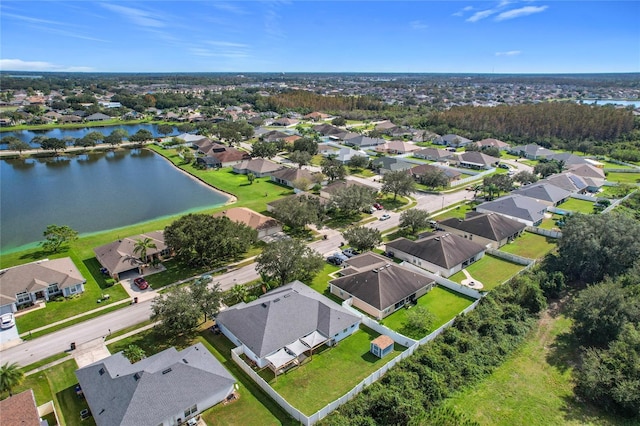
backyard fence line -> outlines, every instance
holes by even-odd
[[[637,166],[633,166],[636,168],[630,168],[632,169],[626,168],[603,168],[604,172],[609,173],[609,172],[618,173],[640,173],[640,168],[637,168]]]
[[[597,197],[592,195],[581,194],[573,193],[575,194],[571,194],[570,198],[574,198],[580,200],[588,201],[593,202],[597,201],[598,198]]]
[[[533,226],[526,226],[526,231],[552,238],[561,238],[562,236],[562,232],[560,231],[555,231],[542,228]]]
[[[520,256],[510,253],[505,252],[491,248],[488,248],[485,252],[499,258],[506,260],[513,263],[526,266],[530,264],[535,262],[536,260]]]
[[[609,206],[602,211],[602,214],[608,213],[611,211],[624,201],[626,200],[632,195],[638,191],[639,190],[636,190],[631,192],[622,198],[618,200],[613,201]]]
[[[453,325],[455,323],[457,316],[438,328],[428,335],[424,337],[418,341],[418,345],[421,346],[433,340],[438,336],[446,329]],[[478,299],[460,313],[458,315],[467,313],[475,309],[480,302],[480,299]]]
[[[401,265],[421,274],[426,276],[434,280],[437,284],[454,291],[470,297],[474,299],[479,299],[484,296],[478,291],[438,275],[425,270],[405,261]]]
[[[640,168],[638,165],[631,163],[625,162],[623,161],[610,158],[604,158],[603,160],[608,162],[611,163],[615,164],[628,166],[633,168],[640,169]],[[605,167],[604,169],[606,170],[607,168]],[[597,156],[596,159],[597,160],[598,160]]]
[[[342,306],[354,314],[360,317],[363,324],[380,334],[386,335],[392,338],[397,343],[403,346],[408,347],[415,345],[417,341],[393,330],[387,327],[375,320],[369,317],[351,306],[351,299],[343,301]]]

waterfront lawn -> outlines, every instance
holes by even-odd
[[[587,201],[574,198],[570,198],[567,201],[559,205],[558,208],[576,213],[591,214],[594,212],[594,202]]]
[[[128,298],[128,293],[119,285],[107,288],[102,288],[90,270],[91,265],[81,261],[74,251],[67,250],[59,253],[47,255],[43,253],[39,258],[47,257],[51,259],[69,256],[74,262],[81,274],[87,281],[84,286],[85,291],[70,298],[63,299],[62,301],[48,301],[45,308],[36,310],[16,317],[16,324],[20,333],[24,333],[76,315],[82,314],[88,311]],[[98,304],[97,300],[102,298],[103,294],[109,294],[109,300]],[[104,281],[99,277],[101,283],[104,285]],[[70,322],[67,326],[72,325]]]
[[[414,307],[408,309],[402,308],[380,321],[385,326],[411,338],[419,339],[441,326],[459,314],[460,312],[473,303],[474,299],[468,297],[440,286],[437,286],[418,299],[416,306],[422,306],[428,309],[435,317],[434,322],[428,332],[423,335],[414,335],[413,330],[406,328],[407,315]]]
[[[514,241],[503,246],[500,250],[509,253],[528,258],[535,259],[542,257],[552,250],[556,247],[557,240],[529,232],[526,232]]]
[[[640,183],[640,173],[627,173],[611,172],[606,173],[606,180],[614,182],[632,184],[636,184]]]
[[[366,377],[400,354],[405,348],[396,344],[392,353],[381,359],[370,353],[370,341],[380,335],[367,327],[362,326],[354,334],[341,341],[334,347],[323,346],[300,366],[280,375],[276,379],[271,369],[264,369],[259,374],[284,398],[291,404],[307,415],[312,414],[323,407],[345,394]]]
[[[525,267],[505,260],[486,254],[481,259],[464,269],[475,279],[481,282],[484,286],[482,291],[489,291],[506,281]],[[460,284],[466,277],[462,271],[461,271],[448,278],[451,280]]]
[[[572,372],[575,361],[575,348],[566,338],[572,322],[563,315],[554,317],[545,316],[519,349],[512,355],[488,377],[476,385],[463,390],[444,402],[445,407],[453,407],[481,425],[509,426],[514,425],[598,425],[605,426],[638,424],[632,421],[614,417],[600,411],[589,404],[577,400],[574,395]]]

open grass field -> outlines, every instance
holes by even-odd
[[[485,254],[483,258],[466,268],[467,272],[475,279],[483,283],[483,291],[489,291],[506,281],[524,268],[524,266],[512,263],[490,255]],[[459,283],[466,278],[463,272],[461,271],[448,278],[453,281]]]
[[[542,257],[556,247],[557,240],[529,232],[526,232],[511,243],[505,245],[499,250],[532,259],[536,259]]]
[[[593,213],[593,209],[594,203],[584,200],[573,198],[568,198],[570,199],[560,205],[557,207],[563,210],[568,210],[576,213],[591,214]]]
[[[630,173],[608,172],[605,178],[609,181],[621,183],[632,184],[636,184],[640,183],[640,173]]]
[[[362,380],[398,355],[404,348],[396,344],[392,353],[381,359],[370,353],[370,341],[380,335],[367,327],[362,327],[351,336],[339,342],[337,346],[331,347],[324,346],[302,365],[278,376],[276,381],[273,372],[269,369],[262,370],[260,374],[275,390],[291,404],[306,414],[310,415],[346,393]]]
[[[464,309],[473,303],[473,299],[452,291],[443,287],[437,286],[430,291],[425,295],[419,298],[416,306],[424,306],[435,316],[435,320],[427,334],[431,332],[455,317]],[[407,320],[407,315],[411,310],[403,308],[395,312],[381,321],[382,324],[411,338],[421,338],[425,336],[419,336],[411,335],[410,330],[406,329],[405,324]]]
[[[569,330],[571,321],[563,316],[553,317],[546,315],[520,348],[502,365],[495,370],[493,374],[478,384],[467,389],[445,401],[444,405],[454,407],[482,425],[500,426],[595,425],[609,426],[618,425],[632,425],[624,420],[609,416],[588,405],[577,401],[573,395],[573,385],[571,377],[572,368],[570,364],[572,354],[563,335]]]

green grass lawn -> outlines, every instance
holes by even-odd
[[[152,288],[157,290],[175,282],[192,277],[196,275],[202,274],[212,269],[208,267],[202,267],[196,268],[182,264],[173,259],[162,262],[162,263],[166,270],[162,272],[146,276],[146,280]]]
[[[621,164],[618,164],[611,162],[603,160],[595,160],[597,161],[604,164],[604,168],[619,169],[630,169],[633,167],[625,165]]]
[[[380,334],[363,326],[351,336],[341,341],[334,347],[323,347],[302,365],[278,376],[276,381],[273,372],[269,369],[262,370],[260,374],[276,391],[290,403],[304,413],[310,415],[346,393],[366,377],[398,355],[404,348],[396,344],[393,352],[381,360],[369,352],[370,348],[370,342]]]
[[[632,184],[636,184],[640,183],[640,173],[628,173],[608,172],[606,175],[606,180],[614,182]]]
[[[595,203],[588,201],[574,198],[570,198],[567,201],[559,205],[558,208],[565,210],[571,211],[577,213],[591,214],[594,212],[593,208]]]
[[[515,155],[509,154],[509,153],[505,151],[501,151],[500,156],[499,158],[503,160],[513,160],[520,159],[520,157]]]
[[[547,218],[543,219],[542,223],[537,226],[543,229],[554,230],[558,230],[560,229],[556,224],[555,222],[563,218],[563,216],[558,214],[553,213],[551,218]]]
[[[514,241],[503,246],[500,250],[520,256],[528,258],[535,259],[542,257],[556,247],[557,241],[558,240],[529,232],[526,232]]]
[[[329,275],[343,268],[339,266],[333,265],[334,264],[325,263],[323,270],[316,275],[313,280],[309,285],[313,289],[321,294],[325,294],[326,297],[330,294],[328,291],[328,282],[332,279]],[[336,252],[340,251],[336,248]]]
[[[435,320],[428,332],[423,335],[412,335],[411,331],[405,327],[406,320],[410,309],[401,309],[395,312],[381,321],[384,325],[409,337],[418,339],[423,337],[447,322],[457,315],[464,309],[473,303],[473,299],[452,291],[443,287],[437,286],[426,294],[418,299],[417,306],[424,306],[435,316]]]
[[[464,269],[473,277],[484,284],[483,291],[488,291],[498,286],[524,268],[524,266],[512,263],[490,255],[485,254],[483,258]],[[463,272],[461,271],[448,278],[453,281],[459,283],[466,278]]]
[[[348,170],[349,174],[359,177],[364,178],[369,178],[377,175],[376,174],[371,170],[363,168],[364,169],[359,169],[348,167]]]
[[[573,361],[571,355],[563,341],[562,335],[568,332],[571,322],[565,316],[558,316],[554,318],[545,317],[527,339],[521,348],[487,378],[475,386],[470,387],[444,402],[445,406],[451,406],[482,425],[500,426],[535,425],[567,425],[571,426],[586,425],[629,425],[633,423],[601,413],[593,407],[576,400],[573,395],[572,367],[569,361]]]
[[[450,218],[455,218],[464,219],[466,214],[467,213],[473,210],[477,203],[469,203],[461,204],[450,210],[439,214],[433,217],[432,219],[437,221],[444,220]]]

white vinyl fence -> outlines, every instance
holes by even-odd
[[[498,250],[491,248],[487,248],[486,253],[494,256],[508,261],[514,263],[521,265],[527,266],[532,263],[535,263],[535,260],[528,258],[509,253]]]

